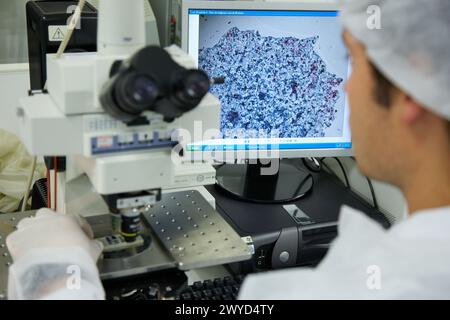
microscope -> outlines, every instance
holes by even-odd
[[[105,247],[99,266],[102,279],[113,279],[173,268],[184,270],[246,260],[252,256],[251,249],[214,209],[213,201],[198,188],[215,182],[215,171],[209,162],[191,160],[184,147],[187,141],[215,138],[203,135],[204,128],[211,132],[219,132],[220,102],[208,92],[214,81],[204,72],[197,69],[194,60],[176,46],[163,49],[156,46],[145,46],[144,0],[99,0],[97,53],[66,53],[58,59],[53,54],[47,55],[47,87],[43,92],[34,92],[22,99],[18,114],[22,141],[32,155],[65,158],[64,170],[55,169],[51,181],[52,198],[49,205],[62,214],[75,214],[86,216],[93,229],[102,229],[95,236]]]

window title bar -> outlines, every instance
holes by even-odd
[[[316,17],[338,17],[338,11],[278,11],[256,10],[221,10],[199,9],[190,9],[189,12],[190,15],[216,15],[239,16],[293,16]]]

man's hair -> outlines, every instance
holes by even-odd
[[[392,82],[383,75],[375,65],[371,64],[375,81],[374,95],[377,102],[381,105],[385,107],[389,107],[392,102],[392,92],[395,86]]]
[[[386,108],[390,106],[392,102],[392,95],[393,91],[396,87],[392,82],[383,75],[375,65],[371,64],[375,81],[374,95],[377,102],[381,105]],[[447,121],[448,132],[449,144],[450,142],[450,121]]]

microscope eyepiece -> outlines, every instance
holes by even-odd
[[[172,120],[197,107],[210,89],[210,79],[202,70],[189,70],[177,64],[165,50],[151,45],[141,50],[129,59],[121,63],[119,68],[115,63],[110,80],[105,84],[100,97],[101,104],[105,111],[115,118],[127,123],[136,120],[145,111],[154,111],[163,115],[165,119]]]
[[[131,97],[133,103],[141,105],[147,105],[145,106],[152,105],[156,101],[159,95],[159,89],[155,81],[149,77],[145,75],[138,75],[133,78],[128,85],[126,89],[127,91],[127,95]]]
[[[188,70],[185,74],[184,78],[180,84],[179,91],[182,97],[182,100],[189,101],[197,101],[205,96],[209,92],[210,86],[210,80],[205,73],[199,70]]]
[[[140,114],[157,101],[159,94],[159,90],[158,86],[154,80],[148,76],[139,74],[133,72],[129,72],[120,77],[118,77],[114,87],[114,91],[107,94],[112,94],[114,103],[105,103],[103,106],[106,111],[116,108],[115,113],[126,113],[133,117]],[[125,120],[127,116],[123,115],[120,120]]]
[[[186,70],[177,79],[174,84],[174,88],[172,98],[173,103],[183,110],[187,111],[191,110],[197,106],[209,91],[210,87],[210,80],[208,76],[202,71],[198,70]]]

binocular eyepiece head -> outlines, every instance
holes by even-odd
[[[100,101],[104,110],[113,117],[126,123],[136,120],[145,111],[153,111],[163,115],[167,121],[172,121],[198,106],[210,90],[211,80],[205,72],[195,69],[187,69],[176,63],[164,49],[154,46],[150,46],[139,51],[128,60],[115,62],[111,70],[111,76],[101,92]]]

